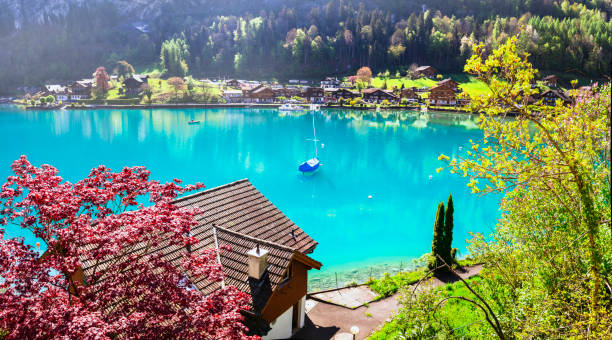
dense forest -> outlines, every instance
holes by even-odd
[[[315,78],[328,74],[349,74],[365,64],[375,71],[405,71],[411,63],[430,64],[443,72],[459,72],[472,51],[472,44],[483,41],[488,49],[496,48],[510,36],[519,34],[519,48],[531,54],[530,61],[540,70],[572,73],[597,79],[609,74],[612,57],[612,6],[610,0],[554,1],[514,0],[510,1],[476,0],[449,1],[434,0],[382,1],[335,0],[321,1],[263,1],[256,6],[253,1],[236,0],[220,1],[154,1],[141,8],[134,4],[127,12],[122,1],[114,0],[65,4],[61,10],[45,12],[32,17],[24,6],[12,11],[0,11],[0,93],[12,92],[20,85],[39,85],[46,81],[60,82],[89,76],[99,64],[111,68],[119,60],[126,60],[138,67],[160,65],[164,75],[225,76],[286,79],[292,77]],[[0,0],[0,9],[10,5],[11,0]]]

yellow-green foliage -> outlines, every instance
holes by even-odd
[[[402,288],[401,292],[400,303],[402,307],[392,321],[388,322],[379,330],[368,337],[369,340],[404,339],[421,339],[432,338],[437,339],[452,338],[481,339],[495,337],[487,323],[483,322],[479,311],[475,310],[474,306],[462,300],[452,299],[442,304],[442,308],[436,308],[438,302],[451,296],[457,296],[473,298],[473,296],[463,283],[457,282],[426,291],[421,292],[418,300],[412,299],[413,293],[412,288]],[[485,291],[480,288],[483,279],[477,276],[466,281],[477,291]],[[427,288],[427,283],[421,283],[423,288]],[[434,310],[436,315],[434,319]]]
[[[612,237],[609,226],[604,221],[610,221],[610,85],[602,86],[593,97],[569,106],[559,102],[554,106],[545,106],[540,102],[528,106],[527,97],[539,91],[530,87],[536,71],[523,55],[518,54],[514,37],[486,56],[482,45],[475,46],[473,55],[466,64],[465,71],[478,76],[492,91],[492,96],[476,96],[472,98],[472,109],[481,113],[479,124],[484,136],[481,140],[473,141],[467,151],[452,158],[441,156],[452,172],[466,177],[473,193],[500,192],[506,194],[501,203],[502,216],[492,239],[476,234],[471,243],[470,251],[482,258],[493,274],[487,281],[494,288],[488,297],[500,304],[507,334],[512,337],[543,337],[564,338],[574,336],[596,338],[609,336],[612,313],[609,285],[612,267]],[[517,119],[499,119],[509,113],[517,114]],[[503,290],[514,294],[500,294]]]

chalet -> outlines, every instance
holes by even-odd
[[[226,81],[225,84],[228,87],[237,89],[241,87],[241,82],[235,79],[233,79]]]
[[[323,103],[325,95],[325,92],[323,88],[317,87],[310,87],[306,88],[302,95],[306,100],[312,103]]]
[[[430,66],[419,66],[415,71],[415,76],[418,77],[424,77],[433,78],[437,72],[438,71],[434,68]]]
[[[396,102],[400,99],[391,91],[386,91],[381,89],[375,88],[371,88],[369,89],[365,89],[362,91],[364,100],[368,102],[380,103],[381,101],[386,100],[390,102]]]
[[[295,96],[300,96],[302,93],[302,91],[296,87],[280,87],[276,88],[272,88],[274,93],[276,98],[280,97],[291,98]]]
[[[242,97],[243,94],[241,90],[235,90],[231,89],[233,90],[227,90],[223,91],[223,97],[226,101],[228,103],[235,103],[242,102],[243,96]]]
[[[123,81],[123,85],[126,93],[132,95],[136,95],[140,94],[143,85],[148,83],[149,75],[132,75]]]
[[[564,104],[568,105],[572,103],[572,100],[568,97],[561,91],[552,89],[549,89],[533,97],[537,100],[542,100],[543,105],[551,106],[555,106],[557,100],[561,100]]]
[[[222,282],[215,282],[207,280],[193,281],[194,288],[203,295],[208,295],[225,286],[231,285],[251,296],[250,310],[242,312],[251,331],[256,332],[265,339],[288,339],[305,324],[305,301],[309,269],[320,269],[322,264],[308,256],[317,246],[317,242],[288,218],[260,193],[247,179],[238,181],[191,195],[176,200],[172,203],[183,208],[196,208],[201,212],[196,217],[198,224],[191,229],[191,233],[199,242],[189,248],[171,247],[158,247],[151,251],[173,263],[182,251],[198,251],[204,249],[214,249],[217,254],[217,261],[222,266],[225,276]],[[82,265],[72,277],[76,282],[85,282],[84,278],[93,274],[97,266],[95,262],[82,259]],[[229,245],[232,251],[220,251],[220,247]],[[185,272],[186,278],[190,274]]]
[[[551,75],[547,76],[542,79],[543,81],[547,86],[556,87],[559,79],[556,75]]]
[[[253,103],[274,103],[276,96],[274,92],[270,87],[260,85],[252,90],[248,91],[247,96],[247,101]]]
[[[320,82],[321,88],[326,89],[334,88],[338,88],[340,85],[340,81],[335,77],[326,77],[325,79]]]
[[[354,92],[347,89],[341,88],[340,89],[336,88],[328,88],[324,90],[325,95],[324,102],[329,103],[336,103],[340,98],[347,99],[352,99],[360,96],[359,92]]]
[[[91,92],[94,85],[94,79],[82,79],[74,82],[69,86],[71,91],[71,95],[70,99],[73,101],[87,99],[91,96]]]
[[[429,105],[457,105],[457,99],[455,91],[451,88],[443,85],[439,85],[430,89],[429,96]]]
[[[458,91],[458,88],[459,84],[450,78],[447,78],[437,83],[438,87],[439,86],[441,85],[446,86],[454,90],[454,91]]]
[[[54,97],[56,101],[68,101],[70,97],[70,90],[68,87],[60,85],[45,85],[45,90],[43,91],[43,95],[47,96],[51,95]]]
[[[405,98],[410,102],[418,102],[420,98],[420,96],[415,92],[414,88],[403,88],[401,92],[400,98]]]

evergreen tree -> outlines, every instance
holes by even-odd
[[[445,241],[444,238],[444,230],[445,226],[444,221],[445,216],[444,209],[444,204],[441,202],[439,202],[437,209],[433,235],[432,246],[432,255],[435,257],[437,254],[444,258],[443,255],[443,250]],[[441,265],[441,262],[436,258],[429,263],[429,269],[433,269]],[[440,272],[438,269],[436,272]]]
[[[452,247],[453,231],[453,217],[454,209],[452,196],[453,195],[449,194],[446,207],[445,219],[444,226],[444,245],[443,254],[445,255],[444,259],[449,265],[454,262],[457,249]]]

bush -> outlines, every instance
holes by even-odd
[[[398,291],[400,287],[407,286],[417,282],[421,279],[424,274],[422,270],[418,270],[410,272],[401,272],[396,274],[392,276],[388,273],[385,273],[383,277],[379,279],[369,280],[366,284],[374,291],[380,295],[376,299],[376,300],[393,295]]]

